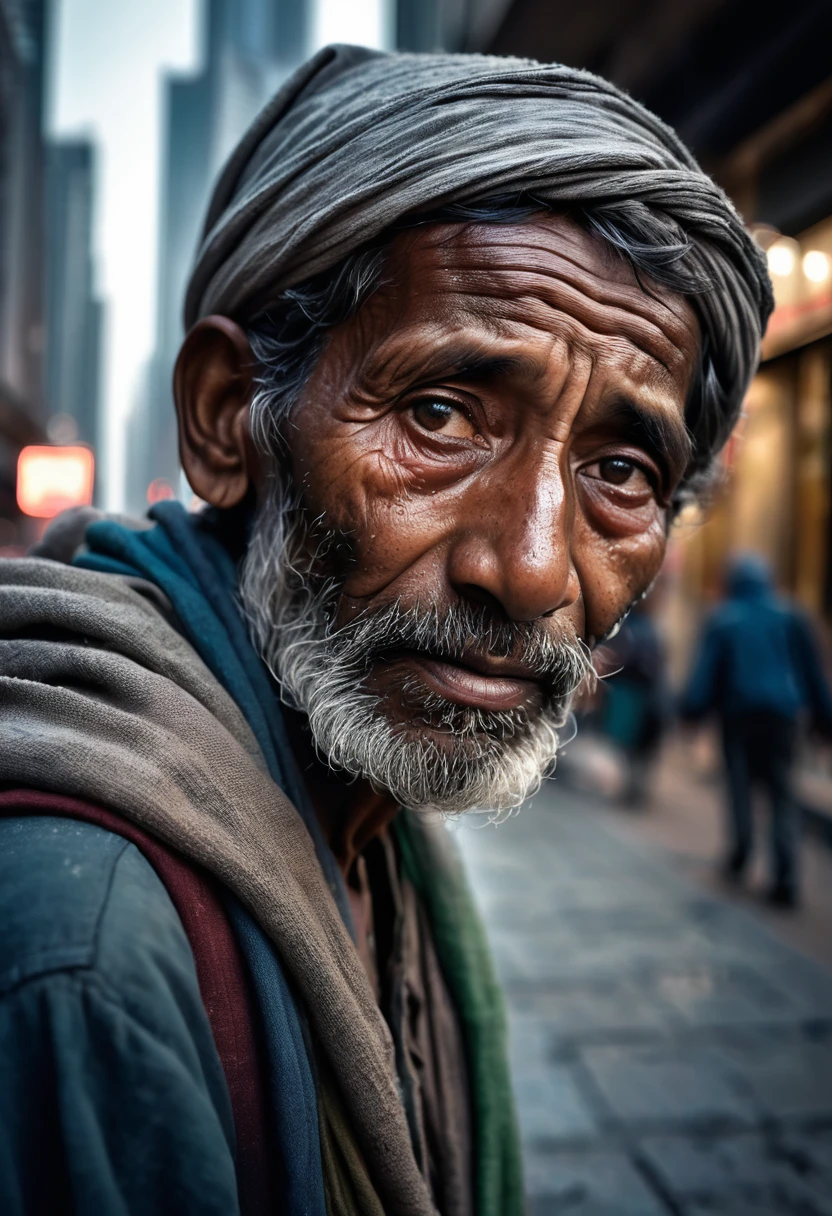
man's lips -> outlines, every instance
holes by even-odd
[[[540,685],[527,670],[507,662],[472,656],[463,662],[452,661],[418,651],[402,651],[393,658],[414,669],[429,689],[447,699],[464,705],[497,711],[504,711],[518,708],[540,698]]]

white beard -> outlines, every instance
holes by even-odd
[[[458,604],[440,618],[435,610],[389,604],[335,630],[332,625],[338,600],[337,586],[311,577],[320,555],[314,552],[303,512],[289,503],[277,482],[256,519],[241,578],[241,595],[257,649],[277,680],[286,703],[306,714],[316,750],[329,765],[350,775],[362,777],[406,807],[456,813],[478,809],[501,815],[513,810],[535,792],[556,761],[560,731],[569,716],[570,697],[583,681],[594,678],[588,648],[577,640],[556,641],[540,627],[495,623],[492,615]],[[452,659],[474,640],[479,650],[521,657],[544,675],[554,690],[534,716],[523,709],[497,712],[461,706],[429,692],[413,679],[402,689],[402,700],[413,716],[405,725],[391,721],[379,696],[368,689],[366,679],[374,658],[393,649],[426,650]]]

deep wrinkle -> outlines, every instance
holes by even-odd
[[[427,230],[406,234],[392,254],[389,282],[354,318],[334,331],[295,413],[303,423],[289,433],[290,452],[309,508],[350,537],[351,559],[342,570],[342,620],[388,599],[447,604],[462,596],[488,602],[513,619],[558,616],[576,637],[602,637],[655,577],[665,547],[668,495],[683,473],[690,447],[683,416],[698,351],[699,330],[690,304],[659,287],[645,295],[628,266],[564,218],[549,218],[498,233],[492,226],[458,226],[438,237]],[[407,414],[415,399],[431,395],[466,409],[478,427],[478,442],[423,432]],[[617,455],[644,468],[643,499],[603,483],[598,462]],[[557,273],[567,267],[572,313],[552,305],[564,296]]]

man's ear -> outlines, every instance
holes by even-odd
[[[253,386],[254,358],[244,331],[234,321],[222,316],[212,315],[199,321],[187,335],[179,353],[174,374],[174,392],[178,421],[180,459],[189,483],[198,497],[218,508],[232,508],[244,498],[250,483],[257,480],[257,460],[249,429],[249,409]]]

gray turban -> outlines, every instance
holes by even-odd
[[[606,81],[583,71],[526,60],[468,55],[385,54],[357,47],[327,47],[299,69],[254,121],[224,169],[214,191],[186,298],[186,329],[208,313],[226,314],[244,323],[276,301],[282,292],[330,268],[407,214],[456,202],[470,204],[499,195],[527,193],[556,205],[637,201],[675,220],[693,243],[686,264],[711,285],[694,298],[729,414],[737,409],[758,361],[760,339],[773,302],[763,256],[723,192],[701,169],[674,133],[647,110]]]

